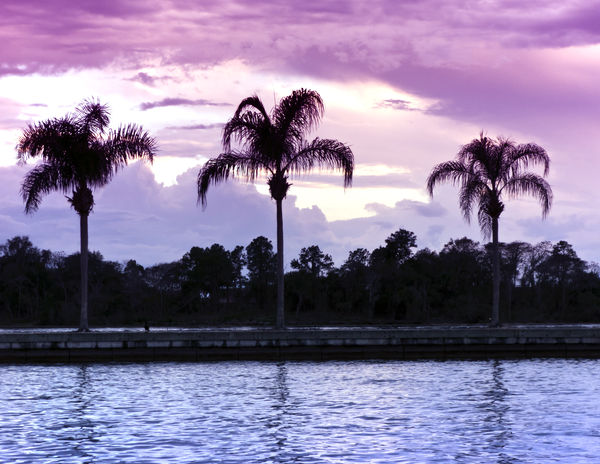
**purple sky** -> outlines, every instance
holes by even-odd
[[[423,186],[432,166],[454,157],[459,147],[484,131],[490,136],[505,135],[519,142],[535,142],[546,148],[552,158],[550,181],[556,198],[548,220],[542,222],[539,206],[530,199],[509,201],[500,223],[500,240],[568,240],[585,260],[600,261],[597,161],[600,157],[600,3],[589,1],[330,1],[185,1],[3,1],[0,7],[0,240],[26,234],[40,247],[72,252],[78,249],[78,220],[62,195],[47,196],[37,214],[25,217],[18,189],[27,167],[16,167],[14,145],[26,123],[65,114],[85,98],[95,96],[111,106],[113,125],[137,121],[159,139],[160,153],[153,167],[135,164],[119,174],[110,185],[96,193],[96,208],[90,219],[90,247],[110,259],[134,258],[145,265],[178,259],[192,246],[248,244],[257,234],[275,238],[275,208],[262,182],[255,186],[230,182],[209,191],[207,210],[196,207],[195,177],[203,162],[219,153],[220,129],[243,98],[257,92],[267,106],[301,86],[319,91],[326,102],[325,119],[313,135],[338,139],[352,146],[357,163],[354,186],[344,191],[339,173],[319,173],[294,180],[285,207],[286,263],[303,247],[317,243],[341,265],[349,250],[361,246],[372,250],[400,226],[416,232],[419,246],[438,249],[451,238],[466,236],[482,241],[477,225],[464,224],[458,209],[456,188],[442,187],[430,201]]]

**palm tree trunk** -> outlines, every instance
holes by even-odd
[[[81,278],[81,311],[79,331],[89,331],[88,320],[88,214],[81,213],[80,216],[80,256]]]
[[[278,328],[283,328],[285,324],[284,317],[284,282],[283,239],[283,229],[282,206],[282,199],[276,199],[277,217],[277,281],[276,326]]]
[[[500,326],[499,313],[499,304],[500,282],[499,250],[498,241],[498,218],[492,218],[492,249],[493,271],[493,288],[492,311],[491,326]]]
[[[507,293],[507,300],[505,317],[505,321],[510,324],[512,317],[512,299],[513,289],[515,285],[514,280],[513,278],[510,279],[506,279],[508,280],[507,284],[508,288]]]

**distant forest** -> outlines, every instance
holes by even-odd
[[[450,240],[439,252],[416,248],[416,234],[400,228],[388,237],[381,246],[371,251],[361,248],[352,251],[338,269],[328,254],[315,245],[305,247],[290,264],[291,270],[285,274],[286,321],[291,325],[330,324],[366,324],[488,323],[490,317],[492,282],[491,245],[464,238]],[[89,255],[89,317],[91,326],[149,326],[228,324],[272,325],[275,321],[276,277],[275,253],[271,242],[263,236],[228,251],[220,244],[192,248],[178,261],[144,267],[132,260],[125,262],[106,261],[98,251]],[[581,260],[570,244],[564,241],[553,243],[545,241],[537,244],[521,242],[501,243],[501,287],[500,314],[502,322],[600,322],[600,278],[598,265]],[[80,254],[67,255],[35,247],[27,237],[9,238],[0,248],[0,324],[4,326],[78,326],[80,307]]]

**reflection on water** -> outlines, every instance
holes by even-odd
[[[494,361],[290,362],[268,362],[178,363],[0,366],[0,462],[21,463],[161,463],[165,462],[198,463],[379,463],[493,463],[552,462],[581,463],[596,462],[600,452],[600,414],[596,407],[600,391],[597,360],[540,360]]]
[[[286,418],[290,413],[290,409],[288,403],[287,370],[285,363],[281,362],[275,365],[274,381],[272,388],[272,394],[273,402],[271,408],[273,413],[265,424],[272,434],[272,441],[273,445],[270,457],[274,462],[279,463],[292,462],[295,460],[288,457],[283,458],[287,453],[287,427]]]
[[[492,360],[492,381],[489,389],[486,394],[487,400],[487,406],[489,414],[485,421],[489,424],[491,438],[490,443],[490,449],[498,454],[498,464],[506,464],[516,461],[505,454],[504,450],[510,440],[512,433],[510,421],[506,417],[509,407],[507,400],[508,391],[503,382],[503,375],[504,367],[499,360]]]
[[[78,368],[76,375],[76,384],[74,389],[73,402],[73,422],[68,429],[72,429],[72,435],[65,438],[65,445],[72,448],[72,455],[81,458],[83,462],[94,462],[93,456],[86,451],[86,444],[96,442],[95,431],[95,422],[89,418],[89,413],[91,405],[90,377],[89,379],[88,366],[85,365]]]

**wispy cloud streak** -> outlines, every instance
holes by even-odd
[[[213,124],[197,124],[178,126],[170,126],[166,128],[168,129],[181,130],[203,130],[220,129],[225,125],[222,123],[215,123]]]
[[[208,100],[202,99],[171,98],[166,98],[161,100],[152,102],[145,102],[140,104],[140,109],[143,111],[149,110],[155,108],[173,106],[211,106],[215,107],[226,106],[231,106],[227,103],[213,102]]]

